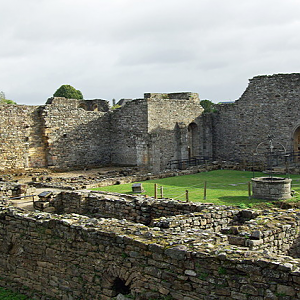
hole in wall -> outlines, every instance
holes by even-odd
[[[121,294],[126,295],[130,294],[130,287],[125,284],[125,281],[119,278],[116,278],[114,281],[112,288],[116,295]]]

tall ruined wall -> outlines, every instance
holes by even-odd
[[[111,114],[111,144],[112,148],[111,159],[111,163],[118,165],[135,165],[142,166],[148,165],[148,118],[147,113],[148,105],[146,99],[136,99],[115,110]]]
[[[170,160],[182,159],[186,159],[193,156],[201,155],[199,139],[199,117],[203,111],[200,102],[198,94],[194,93],[182,93],[160,94],[150,93],[152,94],[145,94],[148,104],[148,111],[150,147],[149,152],[150,164],[152,171],[157,172],[166,168]],[[193,126],[188,125],[193,124]]]
[[[206,159],[211,159],[215,157],[214,132],[215,131],[214,126],[214,114],[210,113],[202,113],[199,119],[199,138],[200,154]]]
[[[240,99],[231,104],[218,105],[218,113],[214,118],[214,146],[216,159],[229,160],[235,159],[251,161],[251,154],[260,142],[267,141],[270,134],[275,137],[274,142],[280,141],[288,151],[293,150],[294,137],[293,136],[296,130],[300,125],[300,74],[277,74],[270,76],[258,76],[251,79],[248,87]]]
[[[11,169],[21,169],[31,167],[41,167],[45,166],[44,146],[41,137],[41,130],[40,107],[36,106],[14,105],[0,105],[0,170]]]
[[[65,100],[61,102],[59,98],[45,106],[42,116],[44,124],[44,139],[46,146],[47,165],[58,168],[79,167],[94,165],[106,164],[110,163],[110,127],[109,116],[107,113],[95,111],[87,111],[82,108],[78,108],[78,103],[81,100]]]
[[[56,168],[82,167],[91,165],[110,164],[110,123],[107,101],[99,100],[91,100],[89,103],[82,100],[76,100],[61,98],[53,98],[44,106],[6,105],[0,105],[0,170],[31,168],[52,166]],[[92,110],[87,112],[84,108]],[[103,110],[106,112],[101,112],[96,110]]]

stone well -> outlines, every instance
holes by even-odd
[[[252,197],[255,198],[271,200],[279,200],[290,199],[291,197],[291,183],[292,179],[279,177],[255,177],[257,178],[252,178]]]

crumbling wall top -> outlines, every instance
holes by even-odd
[[[198,93],[186,92],[178,92],[174,93],[145,93],[144,96],[145,99],[157,99],[161,100],[166,99],[176,99],[185,100],[200,101]]]
[[[105,112],[109,111],[110,108],[109,101],[100,99],[87,100],[73,99],[69,99],[62,97],[50,97],[46,102],[46,104],[49,104],[59,106],[68,106],[74,108],[81,108],[87,111],[96,111]]]

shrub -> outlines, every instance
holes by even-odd
[[[70,85],[63,85],[52,95],[55,97],[64,97],[68,99],[83,99],[83,96],[80,90],[76,90],[75,88]]]

